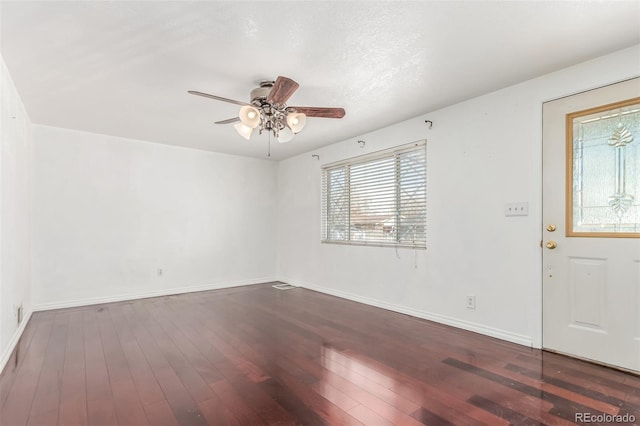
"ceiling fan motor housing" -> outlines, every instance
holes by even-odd
[[[273,81],[260,81],[260,87],[253,89],[250,93],[251,103],[258,102],[262,104],[266,99],[272,88],[275,82]]]
[[[251,102],[259,111],[261,125],[259,131],[260,135],[264,130],[273,131],[275,136],[278,137],[279,131],[283,130],[286,126],[286,115],[289,112],[285,105],[272,104],[267,101],[267,98],[275,83],[274,81],[265,80],[260,82],[260,87],[253,89],[250,94]]]

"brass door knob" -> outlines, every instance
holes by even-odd
[[[553,249],[557,248],[557,243],[554,241],[550,241],[546,243],[546,247],[549,249]]]
[[[547,231],[550,232],[554,232],[556,230],[556,226],[553,224],[549,224],[546,228]]]

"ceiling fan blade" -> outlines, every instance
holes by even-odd
[[[232,118],[220,121],[215,122],[214,124],[228,124],[240,121],[240,119],[239,117],[235,117],[233,118]]]
[[[246,105],[251,105],[249,103],[234,100],[218,96],[205,93],[202,92],[189,90],[188,93],[191,94],[208,98],[221,101],[235,104],[243,106]]]
[[[304,113],[308,117],[331,118],[341,118],[345,116],[345,110],[342,108],[318,107],[303,107],[295,106],[290,108],[294,109],[299,113]]]
[[[282,76],[278,76],[272,88],[267,97],[267,102],[274,104],[278,104],[282,105],[289,99],[298,88],[299,84],[293,80]]]

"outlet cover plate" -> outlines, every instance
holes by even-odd
[[[468,295],[466,298],[466,307],[469,309],[475,309],[476,307],[476,300],[474,295]]]

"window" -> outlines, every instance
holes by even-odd
[[[636,98],[583,111],[567,114],[567,235],[575,237],[640,237],[640,99]]]
[[[426,162],[425,141],[391,149],[324,166],[322,174],[322,241],[330,243],[400,246],[426,248]]]

